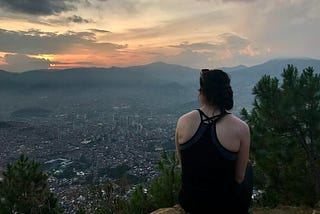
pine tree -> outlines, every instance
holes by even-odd
[[[50,192],[47,181],[47,176],[40,168],[40,164],[34,161],[23,155],[21,155],[19,159],[13,164],[8,164],[3,174],[3,178],[0,182],[0,213],[23,213],[28,214],[35,213],[46,213],[50,214],[61,213],[61,210],[59,209],[56,197]]]
[[[105,214],[122,213],[126,213],[128,202],[121,196],[123,193],[123,187],[119,186],[123,181],[107,181],[99,184],[91,184],[87,187],[86,192],[84,195],[85,200],[79,205],[77,212],[79,214],[83,213]]]
[[[269,204],[286,203],[291,203],[295,204],[304,203],[315,203],[320,197],[320,117],[320,78],[319,74],[315,74],[313,68],[308,67],[299,75],[297,68],[289,64],[282,74],[283,79],[280,86],[280,80],[266,75],[262,77],[252,90],[255,96],[253,107],[250,114],[243,108],[242,114],[243,118],[249,123],[252,133],[252,150],[253,158],[256,163],[256,169],[261,173],[256,176],[257,185],[266,190],[265,196]]]
[[[171,152],[169,153],[165,152],[161,154],[161,159],[158,164],[158,169],[161,175],[153,181],[150,186],[149,190],[152,197],[156,206],[160,208],[163,207],[170,207],[178,203],[178,196],[181,186],[181,177],[180,170],[177,169],[179,163],[175,152]]]
[[[145,214],[149,213],[154,210],[157,209],[154,205],[151,198],[152,197],[149,193],[145,192],[145,191],[142,185],[138,185],[133,192],[130,199],[129,208],[128,214]]]
[[[159,177],[154,179],[144,191],[143,186],[139,185],[132,194],[129,204],[129,213],[138,214],[145,214],[149,213],[154,210],[165,207],[170,207],[178,203],[178,194],[181,187],[181,177],[180,170],[176,167],[178,167],[178,160],[175,152],[165,152],[161,154],[161,159],[158,163],[158,168],[160,175]]]

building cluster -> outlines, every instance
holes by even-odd
[[[174,150],[174,130],[177,116],[166,114],[131,112],[127,107],[122,115],[122,108],[114,108],[112,112],[104,113],[91,117],[86,114],[72,113],[57,114],[49,118],[31,118],[19,122],[13,121],[3,121],[0,127],[0,169],[4,169],[7,163],[14,162],[22,153],[41,163],[43,168],[49,175],[49,182],[51,190],[56,194],[67,213],[73,213],[81,201],[85,200],[81,189],[88,184],[101,183],[111,180],[125,177],[132,180],[132,186],[137,182],[148,181],[159,175],[156,167],[162,150]]]

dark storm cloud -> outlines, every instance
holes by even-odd
[[[67,11],[74,10],[75,8],[74,4],[73,3],[80,1],[78,0],[36,0],[38,1],[32,0],[0,0],[0,6],[1,8],[9,10],[13,12],[18,12],[33,15],[47,15],[58,14],[62,12]]]
[[[62,34],[55,33],[49,32],[43,32],[38,30],[20,31],[11,31],[0,29],[0,52],[7,52],[25,54],[57,54],[62,53],[66,50],[74,49],[78,50],[82,49],[93,50],[104,52],[116,51],[127,47],[127,45],[122,45],[104,42],[102,43],[97,42],[95,38],[95,34],[92,32],[69,32]]]

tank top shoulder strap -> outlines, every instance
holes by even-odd
[[[209,118],[208,116],[204,114],[204,112],[200,109],[196,109],[199,113],[200,115],[201,123]]]
[[[217,115],[215,115],[211,117],[207,116],[201,109],[197,109],[200,115],[201,121],[201,123],[212,124],[210,123],[215,123],[226,115],[231,113],[224,111],[221,113]]]

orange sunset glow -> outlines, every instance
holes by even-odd
[[[239,64],[252,65],[271,59],[279,57],[301,57],[320,58],[319,45],[318,39],[320,31],[317,26],[320,20],[319,10],[320,5],[317,0],[305,0],[297,1],[273,0],[269,1],[255,0],[168,0],[159,1],[139,0],[126,1],[108,0],[81,0],[73,1],[63,0],[57,5],[48,0],[43,2],[25,1],[20,4],[14,4],[8,0],[0,1],[0,69],[15,72],[21,72],[34,69],[59,69],[75,67],[102,67],[139,65],[159,61],[197,68],[204,67],[234,66]],[[40,7],[33,7],[38,3]]]

